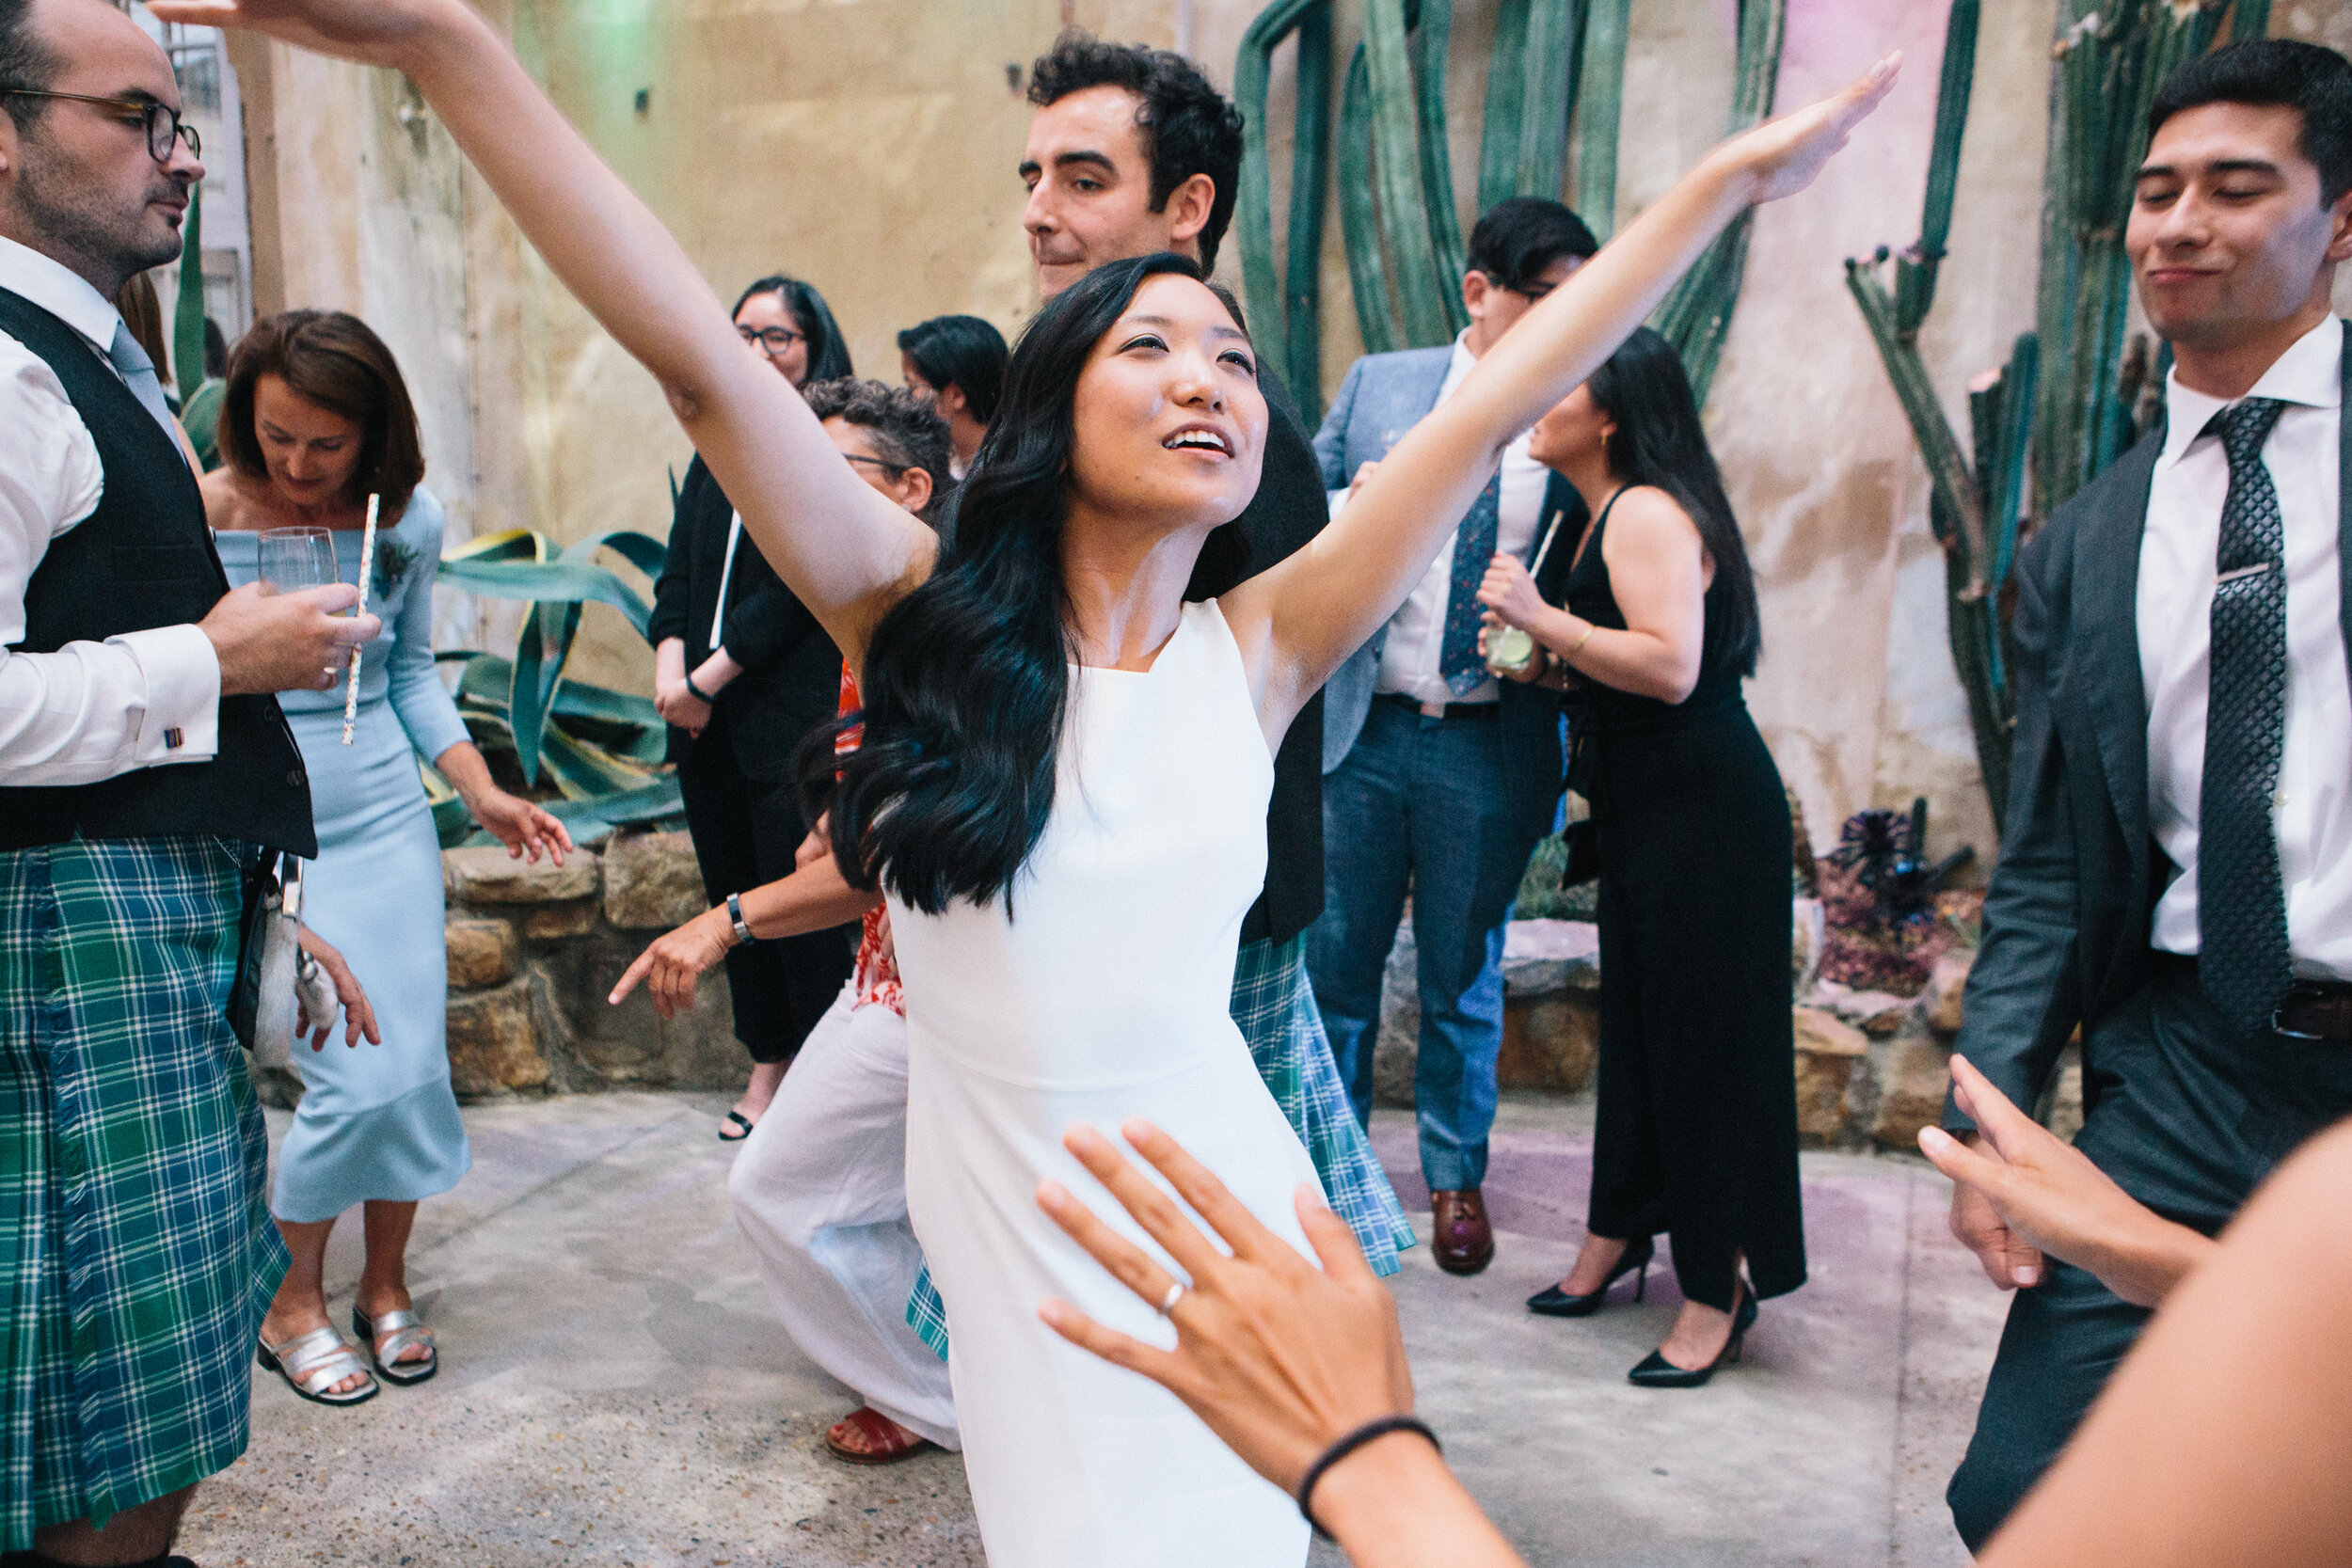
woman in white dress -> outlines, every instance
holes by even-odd
[[[1892,84],[1890,60],[1840,95],[1724,144],[1523,320],[1312,544],[1213,603],[1183,602],[1195,560],[1255,493],[1267,417],[1250,346],[1230,304],[1175,255],[1111,263],[1046,305],[1022,341],[947,546],[858,479],[790,385],[755,361],[688,256],[552,108],[489,28],[457,0],[155,0],[165,20],[254,26],[406,72],[561,278],[653,374],[763,552],[860,670],[866,734],[831,802],[834,846],[848,876],[889,894],[910,1022],[909,1208],[948,1307],[954,1388],[983,1538],[996,1568],[1299,1564],[1308,1532],[1296,1511],[1167,1393],[1065,1344],[1036,1315],[1043,1297],[1067,1297],[1112,1326],[1168,1334],[1035,1208],[1040,1180],[1055,1179],[1132,1227],[1059,1144],[1066,1124],[1144,1115],[1194,1148],[1250,1210],[1305,1251],[1291,1199],[1313,1167],[1257,1075],[1227,1008],[1239,923],[1259,886],[1271,754],[1299,707],[1402,601],[1496,467],[1504,445],[1594,371],[1723,227],[1749,204],[1801,189]]]

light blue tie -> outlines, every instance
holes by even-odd
[[[109,351],[109,358],[134,395],[154,419],[177,450],[179,441],[178,429],[164,396],[154,365],[124,323],[119,322]]]

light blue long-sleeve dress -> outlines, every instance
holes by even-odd
[[[280,694],[310,776],[320,857],[305,870],[304,923],[342,952],[375,1008],[383,1043],[344,1046],[340,1027],[322,1051],[294,1047],[305,1091],[279,1155],[271,1208],[279,1219],[301,1224],[330,1219],[363,1199],[415,1201],[451,1189],[470,1167],[470,1151],[452,1089],[445,1037],[446,974],[443,889],[438,846],[414,753],[432,758],[470,736],[432,663],[432,588],[443,543],[444,515],[436,498],[419,488],[395,525],[380,526],[369,609],[382,617],[385,630],[365,647],[354,744],[341,744],[345,690]],[[224,531],[216,539],[232,584],[257,576],[258,533]],[[356,582],[362,535],[356,528],[334,533],[341,580]]]

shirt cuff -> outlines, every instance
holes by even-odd
[[[218,750],[218,717],[221,677],[215,648],[197,625],[184,624],[121,634],[107,640],[108,644],[124,649],[137,662],[144,679],[145,704],[134,745],[134,767],[213,760]]]

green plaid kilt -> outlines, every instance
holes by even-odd
[[[1413,1231],[1347,1100],[1311,991],[1304,959],[1304,937],[1282,942],[1252,942],[1240,949],[1230,1007],[1264,1083],[1296,1132],[1318,1171],[1333,1212],[1349,1223],[1375,1273],[1386,1276],[1401,1270],[1400,1250],[1415,1243]],[[906,1309],[907,1322],[944,1361],[949,1345],[945,1307],[926,1267],[917,1277]]]
[[[101,1528],[111,1515],[187,1486],[234,1462],[247,1445],[252,1355],[261,1320],[289,1260],[264,1204],[267,1150],[263,1121],[224,1010],[237,958],[243,846],[208,836],[69,842],[0,855],[0,1466],[5,1466],[5,1550],[31,1549],[35,1528],[86,1518]]]

